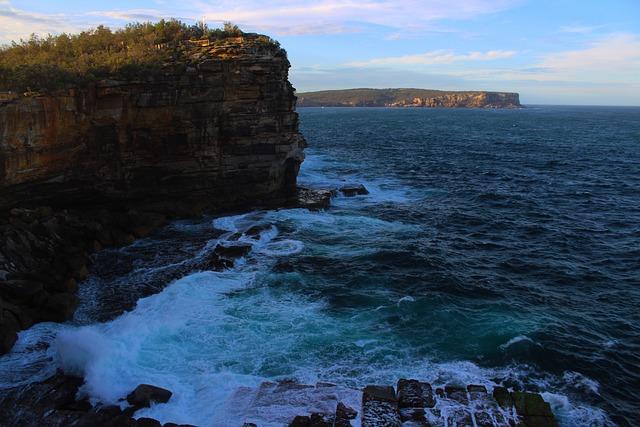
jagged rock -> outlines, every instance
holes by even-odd
[[[431,408],[435,406],[435,400],[432,388],[430,384],[411,379],[400,379],[397,384],[398,394],[398,403],[400,408]]]
[[[331,190],[313,189],[299,187],[297,190],[297,198],[294,204],[295,207],[305,208],[311,210],[326,209],[330,207],[332,194]]]
[[[358,195],[365,195],[369,194],[369,192],[365,187],[365,186],[361,184],[356,184],[358,185],[347,185],[340,187],[340,191],[344,196],[348,197],[352,197]]]
[[[145,384],[140,384],[126,397],[127,402],[135,407],[149,407],[153,403],[164,403],[168,402],[172,395],[171,391],[156,386]]]
[[[512,397],[517,414],[521,417],[526,427],[557,427],[557,422],[550,407],[549,403],[545,402],[541,395],[536,393],[520,392],[513,392]]]
[[[310,423],[310,417],[308,416],[304,416],[298,415],[289,423],[289,427],[309,427]]]
[[[162,424],[158,421],[154,419],[150,418],[144,418],[144,417],[136,420],[135,426],[138,427],[162,427]]]
[[[252,247],[250,244],[242,244],[226,245],[218,244],[214,251],[215,254],[221,257],[229,259],[238,258],[242,257],[246,255],[251,251]]]
[[[335,416],[334,414],[312,413],[309,418],[309,427],[334,427]]]
[[[464,405],[468,404],[467,390],[465,388],[453,385],[446,385],[444,390],[447,397],[460,403]]]
[[[368,385],[363,391],[362,416],[362,427],[386,426],[388,427],[401,426],[401,421],[398,409],[398,404],[394,388],[390,386]]]
[[[501,408],[506,409],[510,409],[513,405],[513,401],[511,395],[507,389],[503,387],[495,387],[493,391],[493,396]]]

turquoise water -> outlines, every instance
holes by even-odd
[[[302,184],[323,187],[362,182],[372,193],[352,198],[336,197],[330,210],[316,213],[301,209],[251,212],[243,215],[178,222],[127,248],[97,254],[92,277],[81,288],[82,304],[73,322],[64,325],[42,324],[22,333],[14,352],[0,359],[0,385],[6,387],[44,377],[58,367],[85,375],[87,382],[82,391],[96,401],[115,402],[143,381],[169,388],[175,393],[171,401],[139,413],[162,420],[203,425],[238,425],[238,420],[257,421],[262,425],[281,425],[286,418],[323,403],[311,401],[256,411],[243,404],[243,395],[266,380],[293,378],[303,382],[327,381],[344,385],[342,399],[357,405],[355,389],[369,383],[395,383],[399,377],[416,377],[441,385],[447,382],[497,384],[543,392],[563,425],[632,425],[638,422],[640,323],[640,108],[533,107],[521,110],[301,109],[301,127],[310,145],[299,179]],[[257,225],[265,226],[259,241],[243,235],[240,239],[253,245],[253,251],[234,269],[220,273],[201,271],[192,266],[218,243]],[[154,292],[129,312],[118,316],[119,306]]]

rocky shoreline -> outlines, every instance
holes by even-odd
[[[358,397],[358,404],[347,405],[341,399],[345,389],[331,383],[303,384],[290,380],[263,383],[254,390],[244,390],[239,401],[250,399],[247,416],[238,415],[237,427],[260,427],[254,416],[270,406],[286,407],[288,401],[293,407],[300,398],[313,401],[325,410],[285,417],[279,421],[290,427],[350,427],[355,424],[364,427],[443,427],[447,426],[470,427],[552,427],[559,426],[548,404],[539,393],[513,391],[497,386],[490,391],[483,385],[472,384],[465,386],[447,384],[434,389],[431,384],[414,379],[400,379],[396,386],[369,385],[360,390],[350,389],[351,393]],[[49,427],[70,426],[175,427],[188,425],[169,422],[162,424],[157,420],[145,417],[133,418],[138,410],[170,401],[172,395],[171,391],[143,383],[122,399],[120,405],[91,405],[86,397],[78,399],[79,390],[83,382],[81,378],[65,375],[60,372],[45,381],[9,391],[0,400],[0,425],[44,426]]]

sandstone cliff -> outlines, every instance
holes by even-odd
[[[246,35],[214,42],[189,43],[181,48],[186,62],[166,64],[163,75],[140,81],[103,80],[86,88],[69,90],[51,95],[7,96],[0,98],[0,209],[27,203],[49,203],[105,199],[114,200],[185,196],[207,198],[221,204],[242,203],[259,198],[293,191],[298,168],[303,158],[304,141],[299,132],[293,89],[287,79],[289,63],[283,50],[258,35]]]
[[[347,90],[338,90],[302,93],[298,94],[299,100],[297,104],[301,107],[416,107],[439,108],[517,108],[521,107],[518,93],[477,91],[469,92],[454,92],[423,89],[351,89]]]
[[[9,350],[16,340],[16,332],[40,321],[65,321],[73,315],[77,304],[77,284],[88,275],[89,254],[106,246],[123,246],[163,224],[166,218],[189,215],[206,208],[223,211],[288,199],[296,193],[296,179],[306,143],[298,130],[294,91],[287,78],[289,65],[284,49],[263,36],[247,34],[210,42],[186,42],[179,47],[178,59],[164,64],[162,72],[140,80],[105,80],[53,93],[3,94],[0,98],[0,310],[0,354]],[[226,261],[213,254],[207,265],[193,267],[201,269],[224,268]]]

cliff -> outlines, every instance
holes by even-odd
[[[350,89],[346,90],[338,90],[298,93],[298,106],[303,107],[416,107],[439,108],[517,108],[521,107],[518,93],[476,91],[470,92],[456,92],[421,89]]]
[[[299,132],[293,89],[287,79],[289,63],[283,50],[258,35],[244,35],[214,42],[186,43],[180,48],[185,61],[165,64],[162,74],[138,81],[103,80],[83,88],[74,88],[51,94],[20,96],[6,94],[0,100],[0,209],[22,204],[82,202],[100,200],[131,200],[184,197],[207,198],[219,204],[237,204],[276,194],[285,195],[294,191],[296,174],[303,157],[304,140]]]
[[[224,211],[287,200],[296,194],[296,177],[303,158],[304,139],[299,132],[293,88],[288,81],[289,62],[283,49],[264,36],[246,34],[219,40],[181,43],[172,57],[161,69],[145,78],[91,81],[87,84],[44,93],[5,93],[0,96],[0,255],[0,354],[10,350],[17,338],[16,332],[40,321],[65,321],[73,315],[78,302],[76,295],[79,282],[86,278],[91,261],[90,253],[106,246],[122,246],[146,235],[172,217],[196,214],[204,208]],[[231,262],[214,253],[205,265],[191,266],[198,269],[221,269]]]

